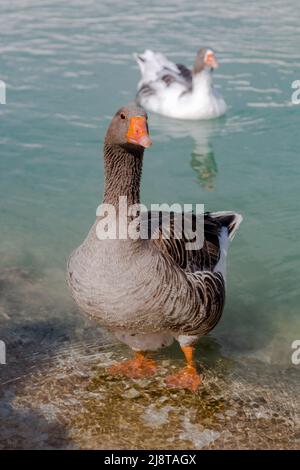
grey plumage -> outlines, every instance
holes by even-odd
[[[162,237],[162,227],[159,226],[160,236],[156,239],[99,240],[96,233],[97,223],[101,219],[97,218],[84,241],[71,255],[68,263],[67,278],[73,297],[82,310],[88,315],[96,319],[104,326],[114,331],[127,331],[143,335],[164,332],[176,337],[182,335],[191,336],[191,343],[200,335],[208,333],[217,323],[221,316],[225,299],[225,287],[224,272],[215,271],[222,254],[220,243],[220,233],[224,227],[232,237],[242,218],[234,213],[206,214],[204,216],[204,243],[202,249],[186,250],[186,239],[179,240],[173,237],[167,240]],[[129,205],[140,203],[140,181],[142,169],[143,148],[115,142],[114,128],[109,128],[104,147],[105,177],[104,202],[113,204],[117,208],[118,196],[127,196]]]

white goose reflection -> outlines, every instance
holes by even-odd
[[[150,119],[151,129],[159,133],[163,138],[170,139],[182,139],[191,138],[192,142],[191,149],[187,151],[191,157],[190,164],[197,176],[197,180],[200,184],[202,188],[208,191],[213,191],[215,188],[215,180],[218,171],[212,143],[212,138],[224,125],[223,120],[205,121],[194,121],[172,120],[156,114],[151,114]]]

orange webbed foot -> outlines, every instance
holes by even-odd
[[[150,376],[156,373],[156,364],[154,360],[147,358],[141,353],[136,353],[135,359],[130,360],[120,363],[114,365],[109,368],[108,372],[112,375],[122,375],[131,378],[136,379]]]
[[[186,389],[196,393],[202,382],[202,378],[197,372],[195,367],[191,366],[187,366],[178,372],[178,373],[168,376],[165,380],[167,387],[172,388],[177,388]]]
[[[186,367],[179,371],[178,373],[168,376],[165,381],[167,386],[170,388],[177,388],[186,389],[196,393],[202,382],[202,378],[197,372],[193,358],[194,354],[194,346],[180,346],[185,356],[187,364]]]

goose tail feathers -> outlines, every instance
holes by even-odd
[[[232,241],[243,219],[242,215],[239,214],[234,212],[229,211],[225,211],[223,212],[218,212],[210,213],[211,217],[216,220],[220,223],[222,227],[226,227],[228,231],[228,235],[231,242]]]

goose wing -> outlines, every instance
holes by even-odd
[[[172,259],[180,268],[188,272],[192,272],[205,270],[212,271],[219,260],[220,252],[219,236],[222,225],[218,218],[214,218],[210,213],[206,213],[199,216],[192,214],[185,215],[177,212],[148,212],[144,213],[143,218],[146,221],[148,230],[148,237],[159,249],[162,252]],[[194,243],[196,232],[198,239],[198,243]],[[187,228],[187,215],[189,225]],[[181,228],[184,227],[183,234]]]
[[[159,226],[160,237],[153,241],[159,249],[173,260],[179,267],[185,271],[189,282],[195,295],[195,302],[190,302],[184,314],[172,314],[166,320],[170,329],[188,337],[196,337],[206,334],[213,329],[221,317],[225,301],[225,280],[222,265],[222,258],[226,257],[228,242],[232,240],[238,227],[242,220],[241,216],[233,212],[221,212],[217,213],[204,213],[202,227],[204,234],[202,247],[194,250],[187,249],[187,239],[176,239],[174,228],[171,228],[171,236],[167,239],[163,239],[164,228]],[[174,219],[183,215],[175,214]]]
[[[146,91],[144,87],[154,87],[160,83],[170,87],[171,84],[177,83],[181,85],[187,90],[191,89],[192,85],[192,72],[185,66],[181,64],[176,64],[166,58],[163,54],[154,52],[147,49],[143,54],[135,54],[135,57],[141,71],[142,79],[139,84],[139,92]],[[146,92],[149,92],[148,88]]]
[[[171,69],[167,67],[161,70],[161,74],[159,78],[168,86],[174,83],[177,83],[184,86],[187,90],[185,91],[192,90],[192,71],[185,66],[181,64],[174,64],[176,67],[176,69]]]

